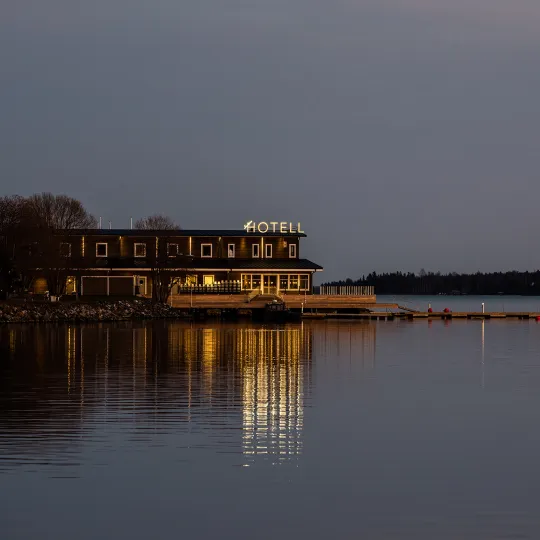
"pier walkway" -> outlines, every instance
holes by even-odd
[[[371,311],[367,313],[348,313],[344,312],[324,313],[304,313],[303,317],[309,319],[353,319],[376,320],[392,320],[396,319],[407,320],[411,320],[426,319],[430,320],[437,319],[447,320],[458,319],[474,319],[479,320],[502,319],[527,320],[532,319],[540,321],[540,313],[532,312],[431,312],[411,312]]]
[[[533,319],[540,320],[540,312],[438,312],[417,311],[411,308],[394,303],[376,303],[376,296],[316,295],[288,294],[283,296],[268,294],[260,294],[255,291],[248,294],[193,294],[171,295],[170,304],[176,308],[201,312],[233,313],[258,312],[265,310],[270,303],[282,303],[291,311],[302,314],[304,319],[321,319],[400,320],[435,319],[449,320],[456,319],[512,319],[516,320]]]

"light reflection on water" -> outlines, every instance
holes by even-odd
[[[194,436],[195,442],[185,441],[188,447],[205,447],[221,452],[228,450],[244,456],[243,463],[252,463],[256,457],[268,459],[273,463],[297,458],[302,452],[303,409],[309,394],[311,363],[312,327],[302,325],[274,328],[225,325],[202,327],[162,322],[148,325],[16,326],[3,330],[3,343],[9,343],[8,352],[4,350],[0,424],[0,471],[10,471],[14,465],[46,466],[51,474],[57,474],[56,466],[80,465],[78,451],[82,445],[102,444],[110,432],[129,432],[129,442],[147,444],[155,440],[155,434],[181,433]]]
[[[173,536],[256,538],[358,538],[538,538],[540,491],[538,459],[540,452],[540,325],[529,321],[389,321],[387,322],[321,321],[283,326],[178,323],[6,326],[0,328],[0,523],[10,539],[43,537],[73,538],[118,537],[140,538]]]

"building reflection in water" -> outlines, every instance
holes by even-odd
[[[247,462],[263,459],[274,463],[298,458],[303,448],[304,411],[311,394],[313,357],[325,362],[347,354],[364,368],[374,366],[376,325],[315,322],[281,327],[229,324],[196,325],[163,321],[146,324],[42,325],[0,327],[0,434],[0,457],[10,452],[27,455],[48,453],[61,460],[67,448],[71,457],[76,446],[99,440],[105,428],[128,431],[134,443],[150,442],[156,434],[177,436],[199,434],[209,448],[229,447],[232,452],[241,452]]]

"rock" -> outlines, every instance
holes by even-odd
[[[164,304],[155,304],[147,300],[135,299],[131,301],[101,301],[89,304],[78,303],[30,304],[19,305],[15,304],[0,303],[0,323],[27,322],[73,322],[106,321],[135,320],[169,318],[181,318],[185,316],[183,312]]]

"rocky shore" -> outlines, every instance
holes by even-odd
[[[22,304],[8,303],[0,303],[0,323],[51,322],[72,322],[119,321],[174,318],[185,318],[186,314],[165,304],[155,304],[146,300],[131,300],[129,301],[103,301],[92,303],[26,303]]]

